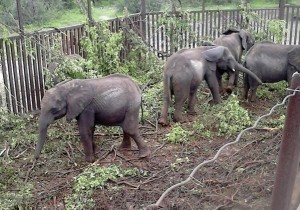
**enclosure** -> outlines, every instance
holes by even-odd
[[[214,156],[221,146],[235,139],[242,129],[249,127],[261,116],[267,113],[287,95],[286,83],[261,86],[257,103],[250,103],[241,99],[242,84],[240,82],[233,95],[224,97],[224,104],[209,107],[210,92],[204,83],[199,91],[196,116],[189,116],[190,121],[181,124],[173,123],[167,127],[161,127],[156,123],[162,101],[162,65],[171,54],[182,48],[191,48],[201,45],[203,41],[212,41],[228,28],[244,28],[252,32],[258,40],[267,39],[290,45],[300,45],[300,6],[286,5],[283,31],[283,37],[276,33],[269,21],[278,17],[279,9],[254,9],[246,13],[240,9],[179,12],[134,14],[121,18],[107,20],[109,30],[116,33],[122,31],[122,49],[117,53],[121,64],[133,58],[140,62],[131,62],[128,66],[145,68],[141,63],[145,62],[146,69],[133,75],[140,84],[143,91],[144,109],[144,124],[140,123],[140,132],[152,151],[150,158],[138,159],[136,147],[129,151],[120,151],[116,148],[122,140],[122,132],[116,127],[97,127],[95,135],[97,147],[96,155],[98,160],[92,164],[85,163],[76,122],[67,123],[64,119],[57,121],[49,128],[47,141],[41,157],[32,169],[32,160],[37,136],[38,116],[36,112],[40,107],[42,98],[47,88],[45,77],[50,62],[66,54],[78,54],[85,58],[89,53],[81,41],[83,37],[93,36],[88,23],[62,28],[58,28],[1,38],[0,42],[1,62],[0,84],[1,104],[4,109],[0,109],[0,139],[4,139],[1,145],[0,187],[1,191],[0,204],[6,209],[141,209],[155,202],[167,188],[187,178],[193,169],[201,162]],[[188,184],[173,191],[167,196],[162,204],[162,209],[268,209],[270,206],[276,167],[286,110],[286,102],[275,109],[271,116],[263,120],[258,127],[244,134],[239,144],[228,147],[216,161],[202,168]],[[148,69],[148,61],[153,68]],[[131,54],[141,48],[137,54]],[[226,124],[226,130],[220,123]]]

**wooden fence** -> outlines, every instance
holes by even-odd
[[[0,105],[7,107],[8,110],[15,113],[21,113],[33,111],[39,109],[45,89],[44,80],[44,71],[59,48],[61,54],[78,54],[83,55],[82,47],[80,44],[80,38],[86,34],[83,24],[68,27],[43,31],[37,31],[29,34],[12,36],[0,39],[0,57],[1,61],[0,72]],[[156,52],[159,57],[166,58],[173,52],[173,46],[175,51],[182,48],[198,46],[204,40],[212,40],[220,36],[223,31],[230,27],[241,28],[242,23],[244,23],[242,13],[239,9],[234,10],[222,10],[194,11],[183,13],[179,16],[175,13],[147,13],[143,20],[140,14],[135,14],[123,19],[116,18],[108,20],[110,31],[117,32],[124,27],[132,29],[141,36],[143,36],[145,42],[149,45],[150,49]],[[300,44],[300,6],[286,6],[286,13],[285,17],[287,33],[283,40],[283,44]],[[272,38],[275,38],[270,32],[267,21],[271,19],[276,19],[279,13],[279,9],[256,9],[252,11],[259,17],[248,22],[248,26],[255,32],[267,35]],[[167,20],[173,17],[180,20],[183,25],[179,29]],[[130,43],[124,43],[125,51],[120,55],[125,59],[126,53],[130,47]],[[143,27],[146,31],[140,31]]]

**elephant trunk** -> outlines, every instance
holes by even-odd
[[[236,70],[243,72],[247,74],[256,80],[258,80],[256,81],[260,84],[262,84],[262,81],[258,78],[256,74],[252,72],[248,69],[246,68],[242,65],[236,62],[235,66]]]
[[[49,125],[53,120],[48,118],[50,120],[46,121],[44,115],[41,115],[39,121],[39,138],[38,142],[36,146],[34,157],[36,159],[38,159],[40,155],[42,149],[46,139],[47,134],[47,130]]]

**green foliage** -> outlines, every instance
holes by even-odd
[[[274,95],[285,95],[287,91],[287,89],[286,91],[287,83],[286,81],[282,81],[280,82],[274,83],[270,83],[264,84],[259,86],[257,91],[256,94],[257,98],[266,100],[267,99],[272,99],[276,96]]]
[[[35,120],[32,115],[26,114],[25,114],[21,116],[5,111],[1,106],[0,108],[0,140],[1,138],[0,144],[6,144],[6,146],[8,146],[12,149],[19,145],[27,145],[34,142],[35,141],[37,136],[35,132],[37,128],[37,123],[36,125]],[[30,131],[34,130],[33,131],[33,133],[27,131],[30,126]],[[22,138],[19,137],[22,136]]]
[[[250,125],[251,121],[249,116],[248,111],[239,105],[239,101],[236,95],[231,94],[228,99],[221,104],[216,105],[212,106],[208,105],[204,105],[200,108],[204,111],[203,112],[202,116],[195,122],[194,126],[195,132],[199,134],[204,137],[209,138],[216,134],[219,136],[234,135],[238,132]]]
[[[193,21],[188,12],[184,11],[179,11],[175,14],[172,14],[168,12],[163,13],[162,18],[161,16],[158,20],[158,27],[163,27],[165,30],[165,34],[168,38],[170,41],[170,54],[177,51],[178,50],[185,47],[186,43],[187,37],[185,37],[185,34],[189,34],[189,40],[194,39],[195,39],[196,35],[192,30],[192,27],[189,26],[190,21]]]
[[[162,102],[163,88],[162,82],[160,82],[147,88],[143,91],[142,96],[143,106],[144,118],[149,120],[158,118],[156,116],[161,107]]]
[[[284,20],[272,19],[273,20],[268,20],[267,23],[269,31],[273,34],[274,38],[274,42],[280,44],[282,44],[282,40],[284,36],[287,32],[288,31],[285,26],[286,26],[286,22]]]
[[[184,143],[189,141],[191,134],[193,133],[183,128],[182,127],[180,123],[175,123],[177,124],[174,124],[170,133],[166,134],[166,136],[165,138],[168,142],[173,143]]]
[[[186,158],[176,158],[175,162],[173,163],[171,163],[171,167],[172,171],[178,171],[180,166],[184,164],[185,163],[191,162],[190,161],[188,157],[184,157]]]
[[[118,0],[116,4],[117,10],[120,12],[126,10],[130,13],[129,14],[139,13],[141,8],[141,1],[139,0]],[[161,8],[164,2],[163,0],[147,0],[146,3],[146,8],[147,12],[160,11]]]
[[[219,121],[218,129],[219,135],[228,135],[233,134],[237,132],[250,125],[251,121],[247,110],[246,110],[239,105],[239,103],[238,99],[236,95],[232,94],[225,102],[222,106],[221,110],[215,114]]]
[[[269,127],[274,128],[282,128],[284,127],[285,119],[285,115],[281,115],[276,118],[266,120],[263,124]]]
[[[65,198],[66,206],[67,209],[82,209],[93,208],[96,203],[92,197],[93,193],[96,189],[103,189],[106,185],[108,180],[115,180],[122,177],[127,176],[133,176],[138,174],[141,172],[135,168],[123,170],[119,167],[115,165],[108,167],[104,167],[93,165],[88,168],[83,172],[75,178],[75,184],[73,188],[73,193],[69,196]]]
[[[194,133],[195,133],[201,136],[206,138],[210,138],[212,135],[211,131],[207,129],[206,130],[206,126],[203,124],[202,120],[203,122],[203,119],[197,118],[197,119],[193,125],[193,127]]]
[[[125,69],[120,69],[121,63],[120,57],[120,53],[123,48],[122,36],[122,32],[114,33],[109,30],[108,26],[108,22],[102,21],[91,27],[85,26],[88,33],[88,36],[83,37],[81,41],[86,55],[87,62],[85,63],[85,67],[90,70],[95,70],[99,76],[105,76],[114,73],[127,73]]]
[[[6,189],[5,188],[6,186],[1,183],[0,184],[0,205],[2,210],[21,209],[30,209],[31,199],[33,196],[32,192],[33,188],[33,184],[26,184],[19,182],[18,178],[14,176],[15,178],[15,184],[13,192]],[[5,169],[1,165],[0,170],[0,176],[1,180],[3,178],[1,174],[5,174],[6,173]],[[10,178],[12,177],[8,177],[6,178]]]

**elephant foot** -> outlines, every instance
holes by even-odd
[[[160,117],[158,121],[158,123],[164,126],[168,126],[169,124],[168,120],[164,117]]]
[[[225,89],[226,93],[231,94],[233,92],[233,88],[229,86],[226,88]]]
[[[86,161],[90,163],[92,163],[96,160],[95,159],[94,155],[86,155],[85,158]]]
[[[178,117],[174,116],[174,122],[182,123],[187,122],[188,122],[188,119],[185,117],[179,116],[181,117],[176,116]]]
[[[191,110],[186,113],[189,115],[196,115],[197,114],[195,110]]]
[[[142,158],[146,157],[151,154],[151,150],[147,147],[146,146],[143,148],[139,148],[139,157]]]
[[[121,141],[123,142],[119,145],[119,149],[123,150],[127,150],[131,149],[131,141]]]

